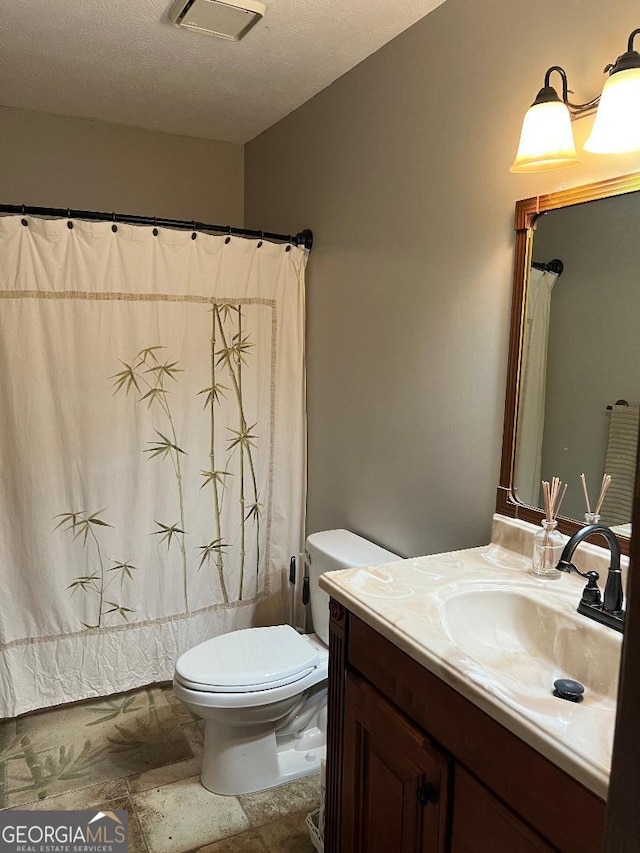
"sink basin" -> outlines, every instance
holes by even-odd
[[[524,687],[538,687],[550,692],[555,678],[566,677],[581,682],[585,688],[585,699],[597,694],[607,700],[616,700],[620,655],[620,636],[610,629],[602,627],[561,605],[555,605],[519,590],[475,588],[456,592],[443,602],[440,612],[443,627],[454,645],[470,658],[500,677],[516,681]]]

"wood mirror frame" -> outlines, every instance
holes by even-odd
[[[634,174],[573,188],[555,193],[523,199],[516,203],[514,227],[516,235],[510,333],[500,478],[496,499],[496,512],[507,516],[534,523],[540,523],[544,515],[541,509],[527,505],[519,501],[515,493],[514,475],[518,410],[521,375],[521,363],[525,322],[525,298],[536,220],[540,215],[549,211],[594,200],[612,197],[640,190],[640,174]],[[585,525],[575,520],[558,516],[558,530],[570,536]],[[618,536],[623,554],[629,554],[629,538]]]

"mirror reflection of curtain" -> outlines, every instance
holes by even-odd
[[[526,320],[523,347],[520,396],[517,429],[517,439],[514,482],[519,500],[526,504],[536,506],[540,505],[541,464],[545,413],[545,401],[548,333],[552,290],[558,277],[556,273],[531,267],[527,289]]]

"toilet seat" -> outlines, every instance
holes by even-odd
[[[175,693],[178,698],[196,708],[240,709],[264,706],[283,701],[300,694],[307,689],[314,687],[327,679],[328,675],[328,656],[315,668],[308,674],[296,680],[282,686],[266,690],[257,690],[250,692],[222,692],[211,690],[195,690],[183,684],[177,675],[174,676],[173,687]]]
[[[301,693],[306,689],[314,687],[328,678],[328,648],[313,634],[308,635],[297,635],[300,640],[308,644],[317,656],[317,663],[309,672],[307,668],[281,686],[269,688],[265,684],[244,690],[223,691],[201,683],[194,687],[184,681],[178,670],[178,664],[174,675],[174,692],[181,700],[201,709],[238,709],[262,706],[282,701]]]
[[[237,694],[273,690],[273,689],[295,683],[313,672],[314,667],[310,667],[297,674],[288,676],[274,681],[263,683],[259,685],[243,685],[232,687],[233,686],[214,684],[204,684],[192,681],[177,674],[174,677],[178,679],[181,684],[190,689],[203,692]]]
[[[219,636],[200,644],[183,654],[176,663],[175,676],[183,686],[191,690],[220,693],[245,693],[275,689],[296,682],[312,673],[319,663],[320,657],[318,647],[288,625],[267,627],[243,629]]]

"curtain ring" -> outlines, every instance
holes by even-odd
[[[71,213],[69,208],[67,208],[67,215],[68,219],[67,224],[68,229],[71,230],[73,229],[73,223],[71,220]]]
[[[25,205],[23,204],[22,203],[21,209],[22,215],[21,224],[24,226],[28,226],[28,220],[24,217],[26,217]]]
[[[196,225],[195,221],[192,221],[192,233],[191,238],[192,240],[196,240],[197,236],[196,229]]]
[[[262,247],[263,243],[264,232],[262,231],[259,232],[261,238],[257,245],[257,249],[258,248]]]
[[[231,240],[231,227],[229,224],[226,228],[228,235],[225,239],[225,244],[229,244]]]
[[[157,217],[154,217],[154,226],[152,231],[153,237],[157,237],[159,233],[157,226]]]
[[[116,222],[115,212],[112,212],[112,224],[111,229],[113,233],[116,233],[118,229]]]

